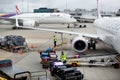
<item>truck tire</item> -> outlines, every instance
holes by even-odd
[[[49,73],[52,75],[50,76],[54,76],[54,73],[53,72]]]
[[[81,74],[81,80],[83,80],[84,76],[85,75]]]
[[[72,63],[72,67],[77,67],[78,65],[76,63]]]
[[[114,63],[116,64],[113,64],[113,67],[117,69],[120,67],[120,65],[118,63]]]
[[[42,68],[44,68],[44,65],[42,65]]]
[[[42,67],[43,68],[48,68],[48,65],[47,64],[43,64]]]

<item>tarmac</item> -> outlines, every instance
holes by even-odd
[[[47,76],[48,80],[56,80],[56,78],[51,76],[48,69],[43,69],[41,63],[40,65],[41,58],[40,60],[40,55],[38,54],[38,50],[45,50],[49,47],[53,47],[53,35],[56,35],[58,37],[58,41],[57,44],[60,44],[62,42],[60,34],[56,34],[52,32],[49,32],[37,30],[29,30],[25,29],[13,30],[11,29],[13,25],[2,25],[1,23],[0,28],[0,36],[11,35],[20,35],[26,38],[26,39],[28,46],[31,50],[29,52],[23,53],[21,56],[19,53],[15,53],[9,52],[2,50],[0,50],[0,60],[7,59],[11,59],[13,61],[13,65],[18,68],[22,70],[29,71],[47,71]],[[84,75],[84,80],[120,80],[120,75],[119,77],[120,71],[120,69],[116,69],[112,67],[93,67],[81,66],[83,67],[78,67],[78,71],[79,69]],[[61,30],[65,30],[78,32],[89,33],[96,34],[95,31],[95,29],[92,23],[82,23],[87,25],[87,27],[85,28],[75,28],[73,27],[68,29],[67,26],[68,25],[54,24],[41,24],[40,27],[47,28],[57,29]],[[65,44],[61,45],[56,49],[58,57],[58,59],[62,51],[63,51],[68,55],[70,56],[76,54],[72,48],[70,42],[71,44],[71,39],[72,39],[77,36],[73,35],[64,34],[63,36]],[[98,45],[97,43],[97,49],[96,51],[92,50],[88,50],[83,54],[107,53],[109,52],[107,51],[113,51],[113,49],[109,46],[103,45],[103,43],[99,43]],[[40,78],[40,80],[46,80],[41,78]],[[31,46],[34,46],[32,49]],[[37,80],[39,79],[35,79],[33,80]],[[71,26],[73,26],[72,24]]]

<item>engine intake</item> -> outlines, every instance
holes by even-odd
[[[76,52],[82,52],[86,51],[87,47],[88,49],[88,44],[86,40],[84,40],[86,39],[80,36],[79,36],[77,37],[72,41],[72,45]]]
[[[39,26],[39,24],[34,20],[24,20],[20,22],[19,21],[19,25],[24,26],[33,26],[31,27],[35,26]]]

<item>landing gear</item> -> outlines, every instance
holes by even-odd
[[[85,28],[86,28],[86,25],[82,26]]]
[[[91,38],[88,44],[88,49],[89,49],[93,48],[91,49],[96,50],[96,40],[92,39]]]
[[[70,28],[70,24],[68,24],[67,28]]]
[[[83,27],[81,26],[83,25],[79,25],[79,28]]]
[[[22,29],[19,27],[13,26],[15,27],[12,27],[13,30]]]
[[[116,64],[113,64],[113,67],[117,69],[120,67],[120,66],[117,62]]]
[[[11,28],[13,29],[14,30],[18,29],[19,28],[15,26]]]

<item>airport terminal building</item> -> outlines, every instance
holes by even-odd
[[[42,7],[38,9],[34,9],[34,11],[32,12],[37,13],[49,13],[60,12],[59,10],[55,8],[50,8]]]

